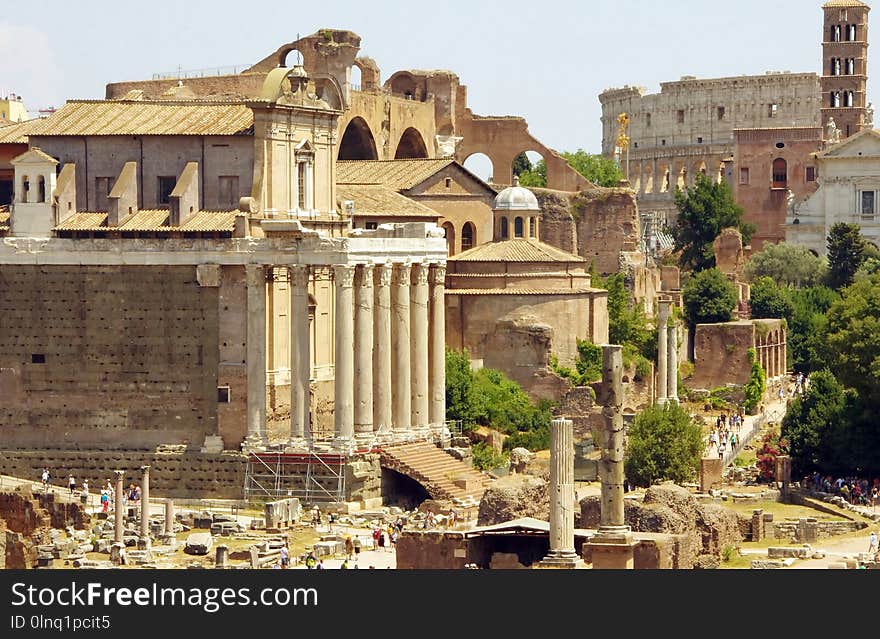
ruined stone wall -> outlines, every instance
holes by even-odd
[[[748,382],[751,368],[748,359],[748,349],[755,345],[755,327],[749,322],[732,322],[721,324],[706,324],[697,326],[694,339],[694,374],[686,383],[689,388],[711,389],[729,383],[744,385]]]
[[[244,485],[246,456],[235,453],[214,454],[200,453],[158,453],[131,451],[74,451],[40,450],[36,451],[4,450],[0,452],[0,473],[25,478],[33,478],[37,483],[42,467],[50,468],[54,483],[61,487],[69,474],[74,474],[80,485],[86,479],[95,492],[109,480],[114,481],[113,470],[124,470],[126,484],[130,482],[141,483],[141,465],[151,465],[150,482],[151,494],[164,497],[195,498],[203,497],[241,499]]]
[[[219,96],[230,96],[259,97],[267,73],[249,73],[247,74],[225,75],[190,78],[184,80],[185,86],[196,97]],[[106,84],[105,90],[105,99],[119,99],[125,96],[130,90],[142,90],[144,99],[157,99],[163,97],[163,93],[178,86],[178,77],[169,79],[129,81]]]
[[[578,248],[576,223],[572,215],[570,204],[570,194],[568,193],[535,188],[531,189],[538,200],[541,213],[539,231],[541,241],[574,254],[579,254]]]
[[[620,268],[620,253],[637,251],[639,243],[640,229],[635,194],[631,189],[614,189],[596,188],[574,194],[571,198],[572,213],[577,222],[578,254],[589,263],[594,263],[597,271],[601,274],[617,273]]]
[[[460,534],[450,533],[415,531],[406,530],[400,535],[396,547],[396,565],[398,569],[463,569],[466,563],[469,563],[469,550],[470,542]]]
[[[49,266],[5,265],[0,270],[0,312],[5,326],[0,335],[0,388],[4,390],[0,418],[4,427],[3,446],[8,449],[114,449],[149,450],[160,444],[186,444],[201,447],[206,435],[217,432],[218,311],[217,288],[199,286],[194,266]]]

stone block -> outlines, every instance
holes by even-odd
[[[210,534],[206,533],[192,533],[187,538],[185,544],[184,551],[189,554],[200,555],[205,555],[209,553],[213,546],[213,540]]]
[[[751,569],[778,569],[783,567],[783,562],[780,560],[752,560],[750,565]]]

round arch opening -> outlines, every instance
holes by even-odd
[[[377,160],[378,156],[374,138],[366,121],[359,117],[355,117],[348,124],[343,135],[338,152],[338,160]]]
[[[464,160],[463,166],[469,171],[481,179],[488,183],[493,183],[494,177],[494,166],[492,161],[485,153],[473,153]]]
[[[536,151],[531,150],[527,150],[516,155],[511,166],[511,171],[513,176],[519,177],[520,185],[528,187],[546,188],[547,184],[547,169],[546,162],[542,154]]]
[[[397,146],[395,154],[395,159],[424,159],[428,158],[427,148],[423,139],[419,131],[412,127],[405,130]]]

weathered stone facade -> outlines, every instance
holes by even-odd
[[[748,349],[754,348],[768,380],[782,376],[786,373],[786,340],[787,328],[783,320],[750,320],[716,324],[701,324],[696,327],[694,341],[694,375],[686,381],[689,388],[711,389],[728,384],[745,385],[748,381],[751,369],[748,359]]]

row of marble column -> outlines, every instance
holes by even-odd
[[[672,314],[672,301],[667,299],[660,299],[658,307],[658,358],[656,396],[657,402],[661,404],[670,401],[678,402],[678,369],[679,365],[678,358],[679,347],[678,336],[678,322],[669,322]]]
[[[334,448],[345,451],[368,448],[374,444],[440,437],[445,433],[445,265],[419,263],[334,265],[335,297],[335,353]],[[311,362],[308,306],[310,267],[306,265],[290,266],[291,303],[290,322],[291,416],[290,447],[308,448],[313,444],[310,425],[310,390]],[[246,447],[255,448],[266,445],[266,266],[247,265],[247,376],[248,382]]]
[[[723,172],[724,166],[721,160],[709,157],[703,157],[689,165],[678,161],[672,163],[656,159],[631,162],[629,180],[639,195],[652,194],[673,193],[677,187],[685,188],[694,186],[698,173],[706,173],[715,182],[723,181]]]
[[[785,340],[785,332],[781,328],[780,330],[772,332],[763,338],[759,337],[756,340],[756,350],[759,362],[765,372],[767,378],[770,379],[785,375],[787,367],[787,344]]]

